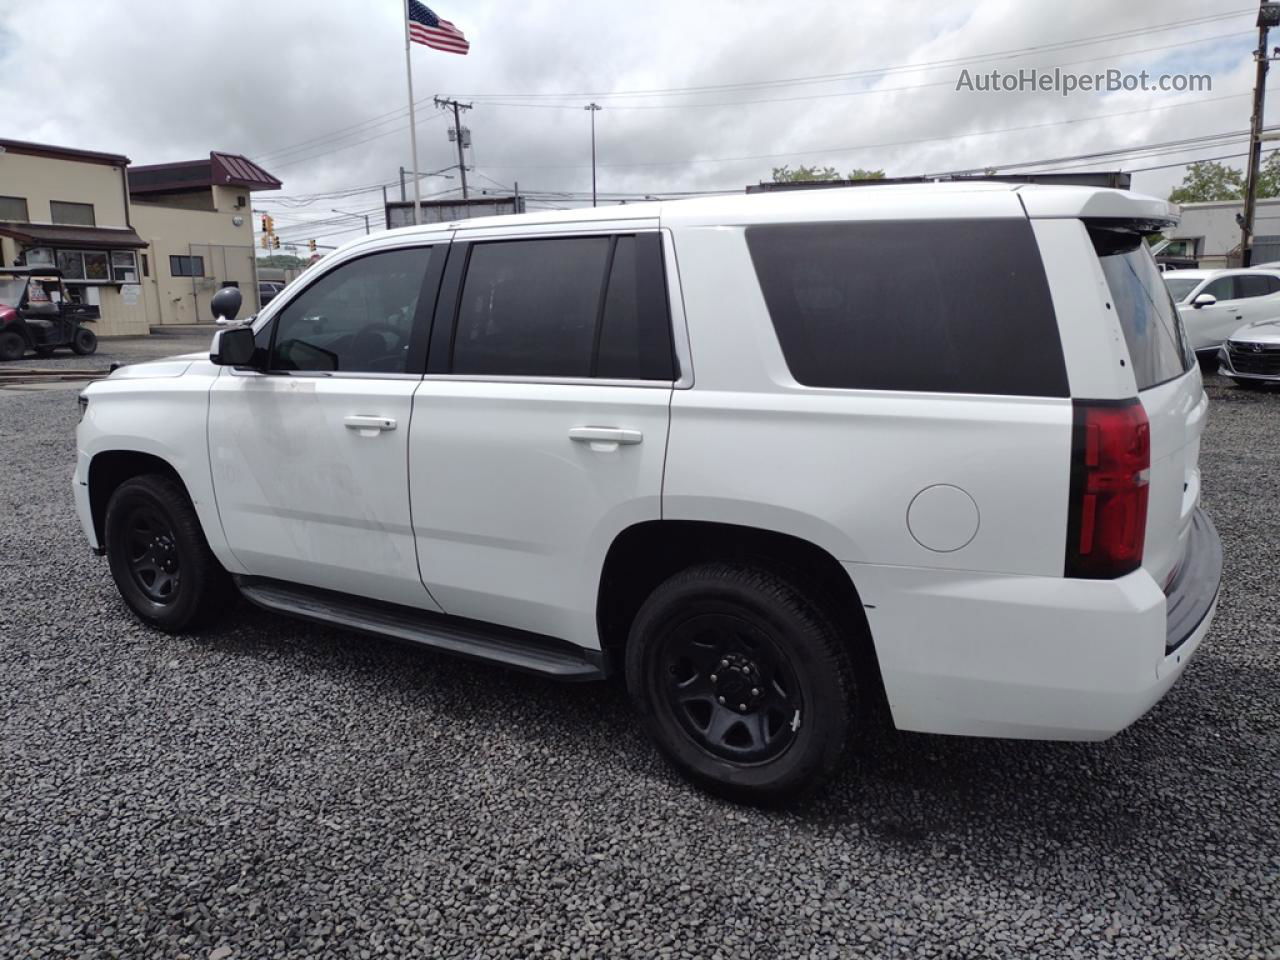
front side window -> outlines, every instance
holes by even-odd
[[[664,380],[674,379],[669,313],[661,264],[661,245],[657,233],[614,236],[570,237],[484,242],[472,245],[459,305],[452,349],[452,373],[473,375]]]
[[[1224,276],[1214,280],[1203,288],[1199,293],[1212,295],[1216,300],[1221,301],[1236,299],[1235,284],[1235,278],[1231,276]]]
[[[745,236],[765,302],[791,375],[801,384],[812,387],[1031,396],[1068,396],[1065,363],[1048,285],[1030,224],[1024,219],[832,222],[748,226]]]
[[[1109,288],[1128,349],[1138,390],[1144,390],[1176,378],[1189,369],[1192,361],[1180,318],[1147,246],[1138,234],[1120,230],[1093,228],[1089,232]],[[1236,278],[1224,277],[1214,281],[1204,292],[1212,292],[1213,285],[1225,281],[1229,283]]]
[[[50,201],[50,212],[52,222],[56,224],[92,226],[96,224],[93,204],[85,203],[58,201]]]
[[[1165,283],[1174,302],[1183,302],[1188,296],[1201,282],[1201,278],[1171,278],[1165,277]]]
[[[344,264],[320,277],[295,297],[277,316],[269,369],[279,371],[405,373],[410,338],[432,247],[420,247],[372,254]]]

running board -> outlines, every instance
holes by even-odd
[[[259,578],[235,577],[241,593],[255,605],[277,613],[385,637],[420,644],[436,650],[503,665],[526,672],[575,681],[598,680],[605,676],[604,662],[599,651],[583,649],[560,639],[310,587]]]

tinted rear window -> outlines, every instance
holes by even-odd
[[[1142,237],[1134,233],[1091,226],[1090,235],[1107,281],[1127,345],[1138,389],[1143,390],[1175,378],[1189,369],[1191,361],[1181,321],[1168,290]]]
[[[807,386],[1030,396],[1067,396],[1068,385],[1055,316],[1036,242],[1026,219],[906,221],[768,225],[748,227],[746,236],[756,273],[789,369],[797,381]]]

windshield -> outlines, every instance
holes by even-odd
[[[27,282],[26,277],[6,277],[0,276],[0,304],[17,307],[20,301]]]
[[[1202,282],[1202,278],[1165,278],[1165,283],[1173,300],[1180,303]]]
[[[1138,234],[1121,230],[1092,228],[1089,232],[1108,284],[1127,345],[1138,390],[1144,390],[1178,377],[1190,368],[1191,360],[1181,320],[1147,246]]]

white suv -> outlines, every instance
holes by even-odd
[[[1223,562],[1217,534],[1200,508],[1197,456],[1208,403],[1176,312],[1142,238],[1176,219],[1168,203],[1112,190],[982,183],[830,189],[503,217],[390,231],[351,243],[290,287],[251,323],[218,332],[211,353],[125,367],[84,390],[74,491],[85,535],[109,563],[124,600],[149,625],[180,632],[221,611],[231,585],[264,608],[572,680],[621,674],[654,741],[684,773],[713,790],[756,800],[781,800],[820,781],[881,703],[899,729],[961,735],[1088,740],[1108,737],[1135,721],[1165,693],[1209,630]]]

